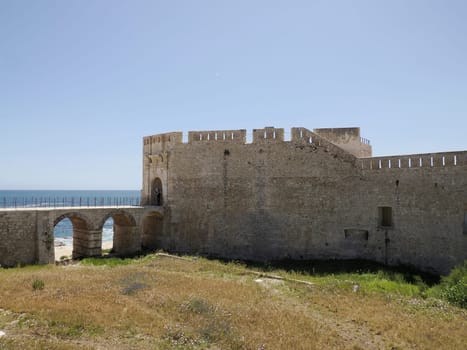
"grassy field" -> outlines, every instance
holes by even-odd
[[[327,269],[325,265],[279,266],[246,265],[191,257],[179,258],[157,253],[140,258],[124,260],[114,259],[86,259],[77,264],[62,266],[37,266],[0,270],[0,330],[6,334],[0,338],[0,349],[266,349],[467,349],[467,311],[430,296],[429,280],[379,268]]]

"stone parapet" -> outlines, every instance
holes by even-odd
[[[422,168],[426,169],[433,168],[448,167],[463,166],[467,165],[467,151],[461,151],[459,152],[444,152],[436,153],[418,154],[394,156],[377,157],[367,158],[360,158],[356,160],[358,167],[364,170],[374,170],[393,169],[391,170],[413,168],[411,169]]]
[[[239,130],[222,130],[200,131],[188,131],[188,143],[201,142],[223,142],[238,143],[242,144],[246,143],[246,129],[241,129]]]

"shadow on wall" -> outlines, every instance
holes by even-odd
[[[163,222],[161,214],[158,212],[153,211],[148,213],[143,217],[141,226],[142,236],[142,246],[143,250],[154,250],[160,248],[162,248],[161,243],[161,235],[163,231]]]

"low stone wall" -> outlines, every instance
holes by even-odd
[[[53,233],[55,225],[64,218],[69,218],[73,225],[73,257],[77,258],[101,255],[102,247],[102,229],[105,222],[108,218],[112,217],[114,221],[114,250],[116,254],[125,255],[134,254],[142,249],[142,228],[147,220],[155,216],[162,218],[164,215],[162,207],[128,207],[82,208],[72,207],[56,209],[49,208],[31,209],[6,209],[0,210],[0,265],[8,267],[19,265],[50,263],[54,262],[54,237]],[[147,229],[148,240],[153,239],[150,234],[157,234],[157,231]]]

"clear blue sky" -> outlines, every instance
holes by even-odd
[[[372,141],[375,155],[403,154],[467,149],[467,1],[370,0],[366,1],[259,0],[211,1],[120,1],[0,0],[0,189],[141,189],[142,136],[163,132],[214,129],[230,129],[303,126],[308,128],[360,126],[364,137]]]

